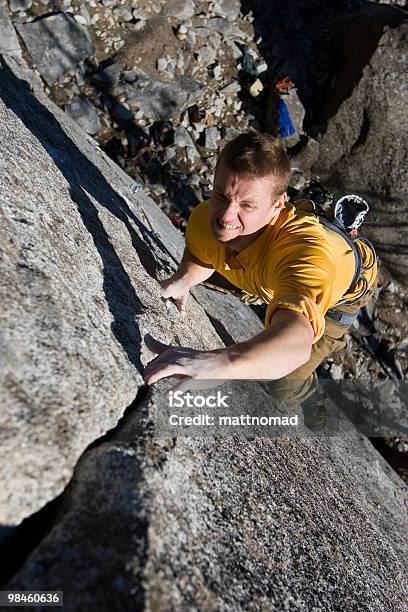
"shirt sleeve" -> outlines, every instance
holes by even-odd
[[[311,242],[292,246],[281,253],[276,265],[271,265],[269,273],[270,277],[268,284],[274,288],[273,298],[267,306],[265,325],[269,326],[273,313],[280,307],[304,314],[311,324],[314,334],[313,345],[321,338],[325,329],[325,323],[324,316],[332,303],[333,286],[335,275],[335,263],[328,247]]]
[[[190,254],[204,267],[213,268],[212,245],[214,241],[211,235],[210,231],[208,215],[208,201],[204,201],[197,205],[192,211],[187,224],[186,231],[186,246]]]

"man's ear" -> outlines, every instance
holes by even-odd
[[[284,208],[285,204],[288,199],[288,197],[287,192],[284,192],[284,193],[277,197],[277,198],[274,203],[275,208],[276,210],[280,210]]]

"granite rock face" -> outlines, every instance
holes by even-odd
[[[163,408],[163,396],[155,392],[143,402],[109,440],[82,456],[53,528],[9,583],[6,588],[45,590],[57,587],[65,591],[64,608],[71,612],[90,608],[104,610],[261,610],[393,610],[404,612],[408,588],[406,573],[406,488],[380,457],[376,457],[370,444],[353,435],[323,440],[226,437],[222,438],[160,437],[151,425]]]
[[[142,336],[147,330],[171,341],[174,325],[159,297],[158,277],[167,277],[177,264],[165,245],[149,227],[145,214],[156,206],[141,193],[135,197],[131,190],[132,180],[106,158],[72,121],[41,95],[34,97],[27,81],[15,76],[4,61],[0,69],[1,113],[1,283],[2,323],[0,336],[1,374],[1,458],[5,479],[1,488],[1,521],[15,525],[57,495],[69,480],[73,466],[86,446],[114,425],[134,398],[142,382],[140,372],[147,357],[143,352]],[[185,321],[178,332],[181,342],[215,347],[221,341],[205,318],[197,327],[203,331],[201,336]],[[162,215],[161,222],[171,245],[171,230],[183,242],[170,222]]]
[[[182,253],[184,241],[160,210],[96,146],[88,136],[29,82],[29,75],[10,59],[0,63],[0,175],[1,359],[1,467],[1,534],[8,531],[1,554],[7,561],[5,588],[31,590],[64,589],[66,611],[181,610],[325,610],[405,611],[408,593],[407,488],[369,443],[347,426],[337,437],[322,439],[239,436],[164,436],[158,425],[167,405],[162,384],[149,391],[141,389],[143,365],[152,358],[142,341],[146,331],[165,341],[201,348],[213,348],[248,338],[262,326],[241,302],[201,287],[194,290],[185,320],[161,302],[158,280],[171,273]],[[66,487],[56,509],[39,533],[30,533],[31,544],[18,559],[18,523],[58,495]],[[244,412],[270,397],[261,383],[238,407]],[[13,564],[4,551],[14,555]]]
[[[329,122],[327,131],[320,141],[320,156],[313,169],[323,182],[335,191],[345,193],[355,192],[366,197],[371,206],[371,213],[367,219],[370,224],[364,225],[364,234],[375,242],[379,255],[395,276],[406,285],[407,280],[408,262],[406,248],[406,234],[404,226],[408,196],[408,124],[406,118],[406,110],[408,102],[408,91],[406,85],[406,76],[408,68],[408,23],[393,29],[388,29],[380,40],[377,50],[364,70],[363,75],[350,97],[344,101],[337,113]]]

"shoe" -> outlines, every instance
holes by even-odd
[[[323,399],[319,398],[313,401],[313,396],[307,400],[302,406],[305,427],[314,432],[319,431],[325,428],[328,422],[328,417],[326,407]]]

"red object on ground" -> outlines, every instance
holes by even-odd
[[[278,91],[281,91],[290,89],[294,87],[294,84],[289,77],[284,77],[284,78],[276,82],[275,87]]]
[[[179,228],[180,226],[181,220],[179,216],[177,215],[169,215],[169,218],[175,227]]]

